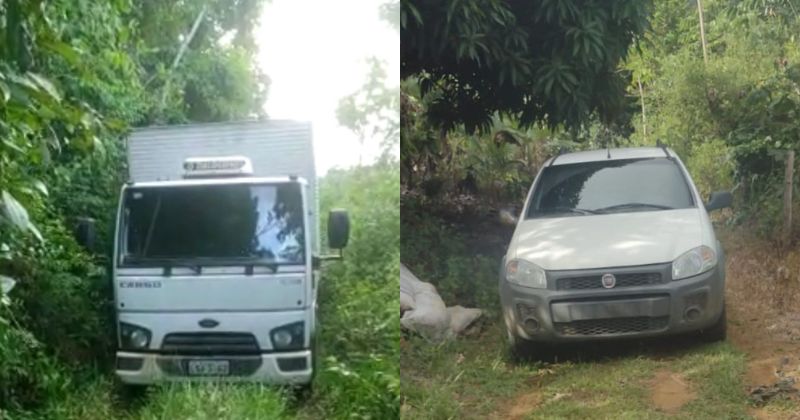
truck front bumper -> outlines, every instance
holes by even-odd
[[[254,382],[285,385],[296,384],[306,384],[311,381],[313,370],[311,349],[293,352],[269,353],[259,355],[223,356],[195,356],[169,355],[153,353],[127,352],[117,351],[116,373],[123,383],[146,385],[162,382],[201,381]],[[188,373],[188,363],[194,360],[204,360],[228,361],[229,374],[224,376],[193,376]]]
[[[555,272],[548,272],[548,289],[538,289],[523,287],[505,281],[501,272],[499,289],[504,319],[510,339],[540,342],[569,342],[664,335],[707,329],[716,323],[722,313],[724,302],[724,259],[716,268],[693,277],[671,282],[670,263],[647,266]],[[639,282],[607,289],[594,285],[605,272]],[[657,275],[662,279],[645,285],[643,276]]]

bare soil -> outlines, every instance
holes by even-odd
[[[748,364],[745,379],[745,393],[755,393],[761,387],[770,387],[787,378],[800,386],[800,250],[783,251],[775,244],[742,234],[728,233],[721,235],[728,253],[727,266],[727,295],[729,314],[729,340],[739,349],[747,354]],[[800,419],[800,402],[795,394],[782,393],[775,398],[786,398],[797,405],[797,409],[790,409],[786,412],[774,412],[768,407],[754,407],[750,413],[758,419]]]
[[[513,420],[519,420],[524,419],[527,415],[535,410],[541,402],[542,398],[538,390],[534,389],[530,389],[517,397],[510,409],[506,418]]]
[[[683,376],[665,369],[657,372],[649,385],[651,400],[653,406],[668,414],[672,414],[676,413],[687,403],[696,398],[696,396],[691,390],[688,384]]]

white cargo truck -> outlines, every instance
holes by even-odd
[[[281,384],[309,384],[314,372],[317,298],[320,262],[328,257],[320,255],[319,208],[310,123],[271,120],[228,123],[180,125],[137,129],[129,136],[127,145],[130,180],[122,188],[118,212],[113,267],[114,300],[118,330],[116,373],[127,384],[149,384],[162,381],[209,380],[254,381]],[[350,222],[345,211],[330,211],[328,227],[329,248],[338,250],[346,246]]]

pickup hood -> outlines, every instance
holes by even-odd
[[[522,258],[548,270],[568,270],[641,265],[670,262],[688,250],[703,244],[703,225],[699,208],[610,214],[530,219],[522,221],[518,226],[507,258]]]

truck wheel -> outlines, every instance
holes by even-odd
[[[147,385],[129,384],[120,383],[119,388],[121,400],[128,403],[133,403],[142,400],[146,396],[148,387]]]
[[[715,324],[701,332],[705,341],[710,342],[714,342],[723,341],[726,339],[727,327],[727,323],[725,305],[723,302],[723,309],[721,313],[719,318]]]

